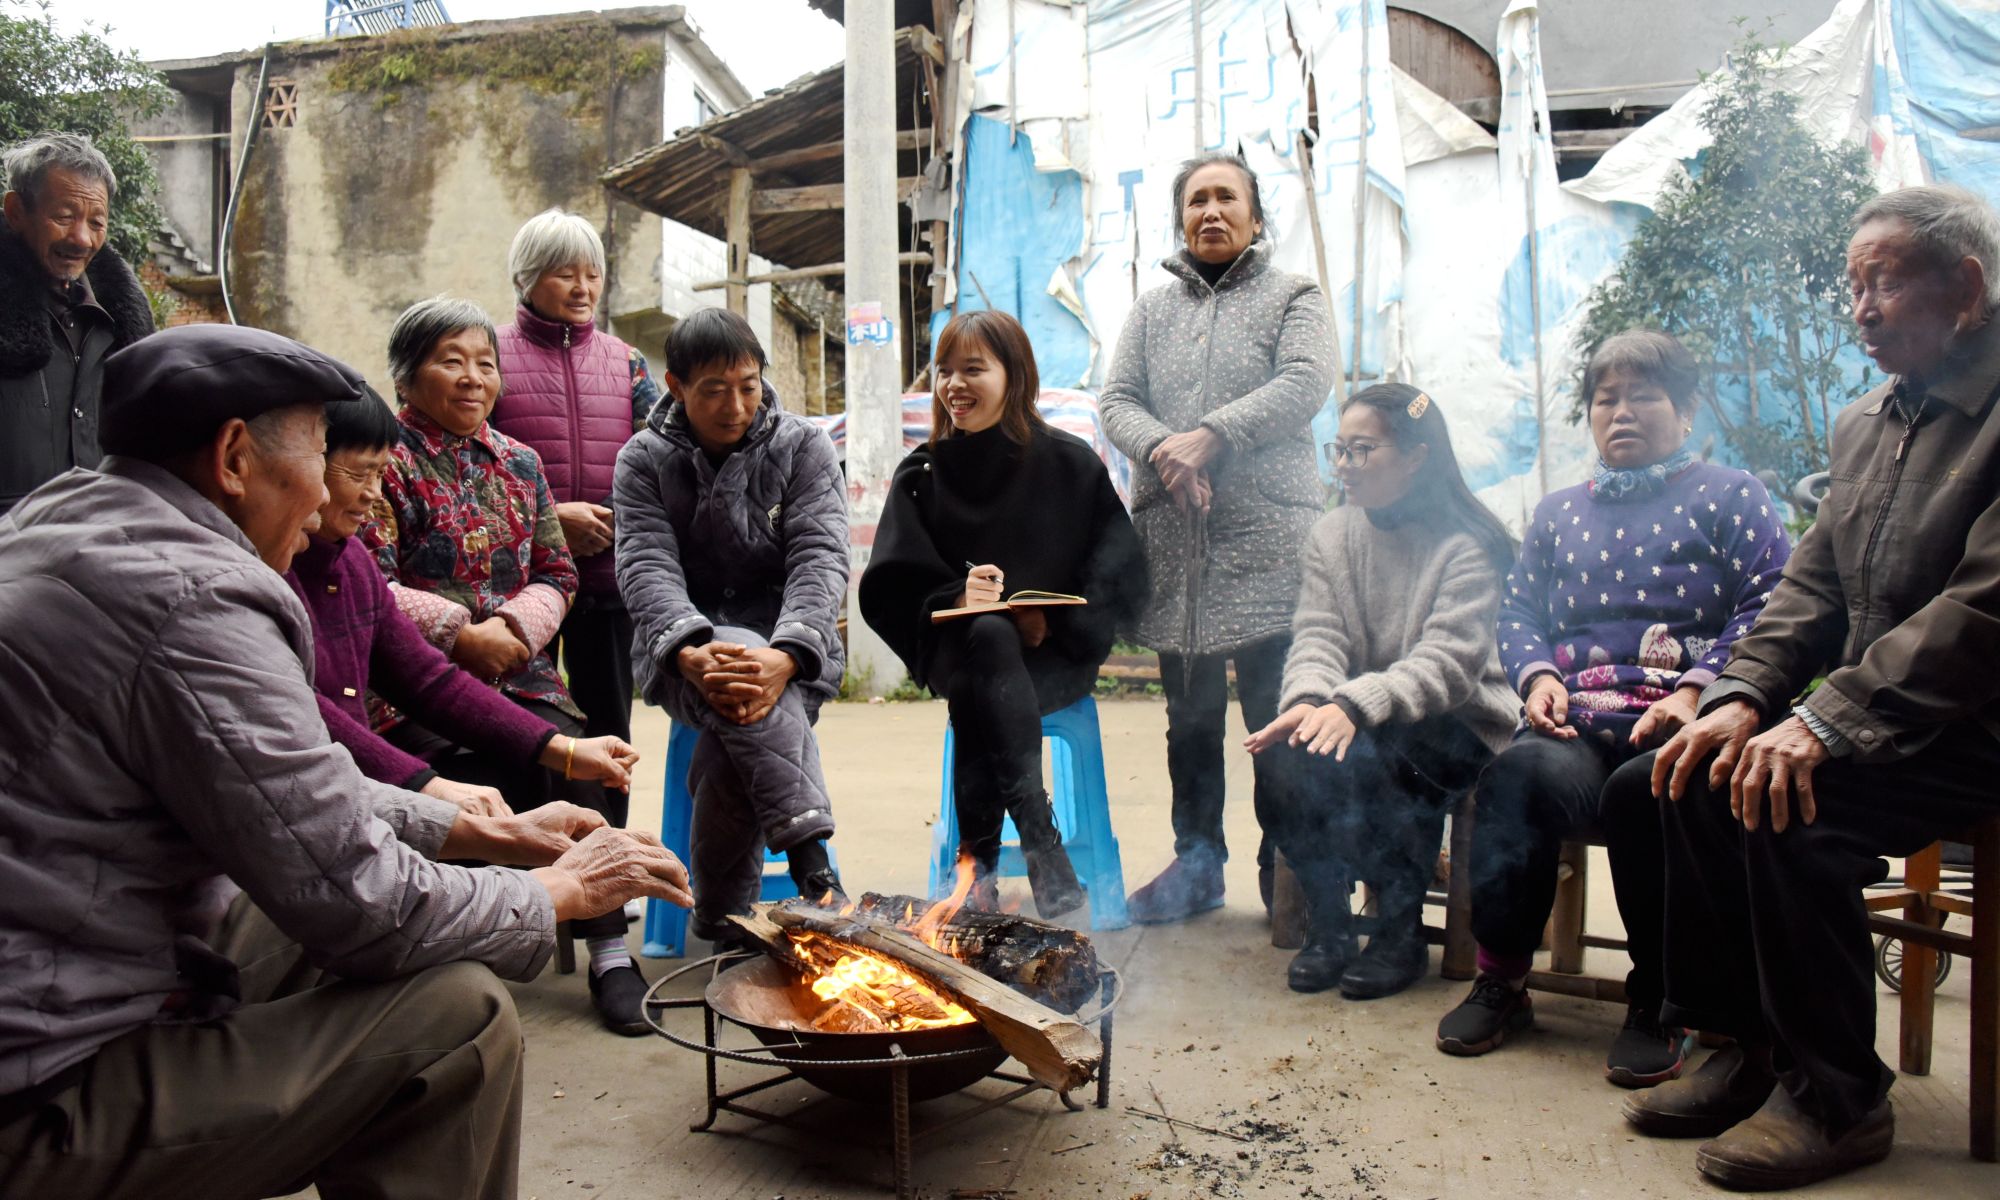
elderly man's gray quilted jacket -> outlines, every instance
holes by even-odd
[[[0,1096],[52,1078],[121,1034],[172,1013],[193,1020],[225,1010],[237,993],[234,967],[207,944],[231,880],[324,968],[354,979],[385,979],[458,959],[482,961],[507,978],[532,979],[553,951],[555,915],[548,892],[525,872],[434,864],[458,812],[451,804],[368,780],[327,733],[311,686],[311,620],[297,596],[217,507],[161,468],[114,456],[97,472],[74,470],[34,491],[0,521],[0,843]]]
[[[644,697],[659,704],[659,684],[677,678],[674,657],[684,645],[709,641],[718,625],[753,629],[798,660],[796,682],[815,704],[838,695],[846,663],[837,625],[845,604],[849,569],[848,520],[840,463],[827,435],[803,416],[782,412],[767,382],[764,403],[740,445],[717,464],[696,444],[681,403],[661,404],[619,455],[614,486],[617,579],[620,593],[634,623],[634,669]]]

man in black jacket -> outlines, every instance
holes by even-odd
[[[4,229],[0,229],[0,516],[30,491],[71,467],[95,467],[100,459],[97,430],[104,361],[110,353],[153,332],[150,306],[131,267],[105,245],[116,181],[108,162],[85,136],[49,133],[19,144],[5,151]]]

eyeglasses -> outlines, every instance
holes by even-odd
[[[363,487],[381,487],[386,474],[386,467],[379,467],[363,472],[358,472],[337,464],[329,463],[327,469]]]
[[[1321,447],[1328,461],[1336,465],[1347,460],[1357,467],[1365,468],[1370,454],[1376,450],[1382,448],[1382,444],[1363,442],[1348,443],[1337,438]]]

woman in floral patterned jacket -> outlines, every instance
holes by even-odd
[[[578,576],[536,451],[490,427],[487,419],[502,388],[492,319],[473,302],[440,298],[414,304],[399,317],[390,335],[389,363],[401,404],[399,438],[388,463],[376,518],[360,530],[394,587],[397,603],[429,640],[464,668],[570,738],[583,735],[582,717],[547,651],[578,589]],[[511,762],[490,762],[391,712],[386,737],[393,744],[430,762],[451,778],[497,786],[518,811],[559,798],[600,812],[616,827],[625,823],[626,796],[560,771],[526,770]],[[606,1026],[627,1036],[647,1032],[639,1007],[645,984],[626,950],[624,915],[617,911],[571,926],[591,947],[591,992]]]

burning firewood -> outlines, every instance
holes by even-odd
[[[963,1008],[1041,1083],[1065,1093],[1092,1080],[1102,1059],[1098,1039],[1079,1022],[1037,1002],[895,926],[890,919],[856,909],[843,913],[790,902],[757,905],[751,915],[730,920],[764,945],[773,956],[820,982],[827,974],[817,970],[822,951],[814,947],[801,956],[801,933],[836,944],[825,951],[837,954],[841,945],[906,972],[910,980],[937,993],[936,997]],[[903,995],[900,981],[876,973],[865,998],[875,1003],[892,997],[899,1005],[914,998]]]
[[[961,908],[932,927],[936,936],[916,935],[956,959],[1038,1001],[1064,1012],[1076,1012],[1098,989],[1099,964],[1089,937],[1064,927],[1020,915]],[[932,907],[931,902],[907,896],[867,893],[858,901],[859,912],[887,920],[907,932],[916,932],[918,923]]]

